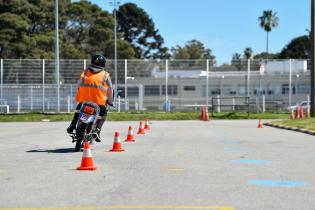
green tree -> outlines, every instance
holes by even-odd
[[[164,41],[163,37],[159,33],[159,31],[155,28],[155,24],[148,14],[141,8],[139,8],[136,4],[132,3],[127,3],[121,6],[117,12],[118,26],[118,31],[121,33],[123,40],[129,41],[134,49],[137,58],[144,58],[163,57],[167,57],[167,49],[162,47]]]
[[[247,49],[246,47],[243,53],[244,55],[243,54],[244,59],[248,59],[246,60],[254,58],[253,57],[253,50],[251,48],[247,47]]]
[[[266,52],[268,56],[269,50],[269,34],[272,30],[272,28],[274,28],[278,26],[279,24],[279,19],[277,16],[277,12],[274,13],[272,10],[267,10],[262,12],[264,13],[258,18],[259,20],[260,26],[265,30],[267,35],[266,40]]]
[[[234,66],[239,70],[241,70],[242,66],[242,63],[241,54],[237,53],[234,53],[232,57],[232,58],[231,62],[233,66]]]
[[[296,59],[309,59],[310,57],[311,50],[310,37],[307,35],[303,35],[305,36],[300,36],[290,41],[282,50],[279,54],[278,58],[283,59],[293,58]]]
[[[49,0],[20,0],[4,1],[0,1],[0,39],[1,57],[6,58],[54,58],[53,48],[54,50],[54,2]],[[59,3],[60,18],[59,16],[60,27],[61,31],[64,28],[67,22],[67,18],[65,15],[65,11],[70,3],[70,0],[60,0]]]
[[[208,48],[205,48],[204,44],[197,40],[191,40],[186,43],[184,47],[176,46],[176,47],[171,49],[172,53],[172,58],[177,59],[208,59],[212,60],[212,64],[215,64],[215,56],[212,55],[212,50]]]

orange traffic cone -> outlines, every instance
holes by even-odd
[[[206,107],[202,107],[204,108],[204,112],[203,121],[209,121],[209,119],[208,108]]]
[[[147,118],[145,121],[145,124],[144,129],[146,130],[150,130],[150,128],[149,123]]]
[[[127,138],[126,137],[125,142],[135,142],[135,137],[134,139],[133,131],[131,126],[129,126]]]
[[[122,149],[122,147],[120,139],[120,134],[117,132],[115,132],[113,147],[110,151],[111,152],[122,152],[126,150]]]
[[[300,117],[301,119],[304,118],[304,111],[302,106],[300,106]]]
[[[200,120],[202,121],[204,118],[204,113],[205,115],[204,111],[204,107],[201,107]]]
[[[263,124],[261,119],[259,119],[259,122],[257,128],[263,128]]]
[[[76,169],[78,170],[96,170],[96,167],[94,165],[91,152],[90,146],[88,142],[87,142],[85,143],[84,144],[84,148],[81,164],[81,166]]]
[[[141,120],[137,134],[145,134],[145,132],[142,121]]]
[[[295,119],[299,119],[300,117],[299,113],[299,109],[298,104],[296,104],[295,115]]]

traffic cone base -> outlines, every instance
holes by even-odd
[[[128,135],[126,140],[124,141],[127,142],[135,142],[134,136],[132,135]]]
[[[81,166],[76,169],[78,170],[96,170],[96,167],[94,165],[91,152],[89,143],[87,142],[85,143],[84,144],[84,148],[81,164]]]
[[[122,149],[121,144],[120,142],[114,142],[113,147],[110,151],[111,152],[122,152],[126,150]]]

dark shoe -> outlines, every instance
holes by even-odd
[[[73,134],[73,132],[76,127],[76,125],[74,124],[70,124],[70,126],[66,129],[67,131],[67,133],[72,134]]]
[[[97,128],[97,130],[95,134],[96,134],[95,142],[96,141],[97,142],[101,142],[100,135],[100,129]]]

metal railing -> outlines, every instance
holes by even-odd
[[[117,78],[120,101],[118,110],[123,111],[143,110],[158,111],[166,110],[177,111],[192,111],[194,106],[205,105],[210,105],[219,98],[235,98],[226,102],[226,107],[233,107],[231,103],[240,104],[243,97],[248,97],[251,111],[286,111],[287,107],[307,100],[310,90],[310,77],[309,62],[305,60],[293,60],[240,60],[219,66],[214,66],[212,60],[117,60]],[[60,60],[60,71],[59,90],[56,81],[55,60],[4,59],[1,59],[0,72],[0,105],[7,106],[14,112],[30,112],[34,111],[47,112],[57,112],[57,92],[60,96],[60,112],[71,112],[76,106],[75,96],[79,77],[84,67],[88,64],[89,60]],[[114,63],[108,60],[106,68],[111,75],[113,81],[115,80]],[[263,75],[259,74],[262,67],[266,70]],[[5,112],[5,108],[0,106],[0,111]],[[226,110],[222,107],[218,111]]]

